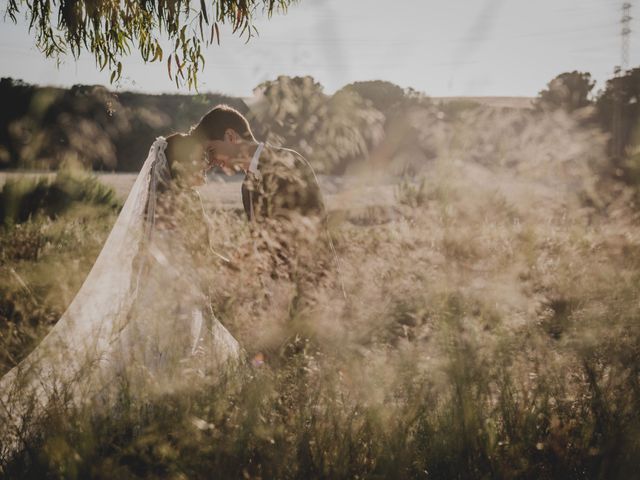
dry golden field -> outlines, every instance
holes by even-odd
[[[21,452],[5,470],[8,479],[24,474],[34,478],[209,478],[213,472],[221,478],[513,478],[536,479],[635,478],[640,450],[640,226],[635,189],[607,178],[606,136],[560,112],[530,117],[523,112],[482,111],[466,114],[453,126],[417,115],[434,156],[414,174],[397,180],[380,164],[347,178],[322,178],[321,183],[331,212],[329,223],[338,262],[326,239],[291,236],[298,252],[292,263],[280,263],[273,237],[249,227],[240,211],[239,182],[213,182],[201,189],[211,219],[211,249],[233,260],[229,266],[212,255],[203,266],[211,309],[245,349],[247,364],[232,375],[187,384],[183,378],[164,385],[151,375],[146,383],[124,386],[118,409],[104,413],[92,405],[60,405],[38,424],[41,434],[27,438]],[[55,218],[35,217],[2,230],[0,358],[4,372],[25,356],[56,321],[77,292],[117,215],[116,206],[78,205]],[[135,176],[106,174],[99,177],[123,198]]]

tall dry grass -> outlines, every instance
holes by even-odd
[[[635,476],[640,440],[639,286],[640,266],[640,230],[630,194],[604,181],[604,137],[561,114],[534,116],[529,113],[477,109],[459,111],[449,124],[434,110],[415,112],[411,119],[422,134],[421,143],[437,153],[416,176],[397,185],[394,204],[354,209],[345,200],[328,220],[338,258],[336,264],[327,237],[310,238],[305,227],[280,232],[249,227],[236,212],[210,211],[211,249],[231,259],[230,264],[213,257],[203,273],[210,307],[245,348],[246,364],[199,382],[182,383],[162,392],[122,383],[117,407],[105,411],[92,404],[54,408],[3,474],[8,478],[628,478]],[[70,253],[82,251],[90,258],[113,217],[87,217],[84,223],[63,216],[48,225],[72,236],[47,237],[46,257],[3,256],[3,269],[12,268],[42,305],[61,284],[75,289],[91,261],[82,262],[78,270],[68,269]],[[5,339],[4,370],[22,352]],[[295,255],[278,262],[285,241],[294,246]],[[9,311],[2,332],[20,328]],[[14,226],[3,231],[3,238],[22,239]],[[46,227],[32,220],[19,228],[41,231]],[[44,261],[55,275],[36,273]],[[24,311],[36,311],[25,300]]]

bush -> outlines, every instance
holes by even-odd
[[[563,109],[570,113],[577,110],[591,105],[590,94],[595,85],[595,81],[592,81],[590,73],[574,71],[560,74],[548,83],[547,88],[539,92],[536,102],[536,107],[543,110]]]
[[[5,226],[24,222],[33,217],[41,215],[51,218],[55,218],[77,204],[99,205],[114,210],[120,206],[113,189],[101,183],[95,176],[79,170],[69,169],[64,169],[59,171],[53,179],[23,177],[7,180],[0,194],[0,218]]]
[[[79,288],[102,246],[119,206],[114,191],[86,172],[67,169],[59,172],[54,178],[22,177],[8,180],[0,194],[0,328],[0,375],[24,358],[60,316]]]

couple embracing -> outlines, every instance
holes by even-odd
[[[322,215],[323,208],[319,187],[313,171],[305,159],[293,150],[270,146],[256,140],[245,117],[233,108],[223,105],[219,105],[206,114],[188,134],[175,134],[167,137],[166,153],[173,176],[188,176],[188,184],[197,185],[209,169],[217,165],[228,176],[240,171],[246,173],[242,188],[242,201],[248,219],[259,221],[266,218],[288,216],[293,212],[304,215]]]
[[[280,235],[303,225],[308,235],[319,236],[325,214],[318,183],[309,164],[293,150],[273,147],[256,141],[247,120],[231,107],[220,105],[208,112],[188,134],[174,134],[154,142],[119,215],[93,267],[70,305],[40,344],[23,360],[0,379],[0,466],[9,459],[35,431],[38,420],[56,405],[71,403],[77,406],[90,401],[110,408],[117,402],[119,380],[129,386],[167,383],[173,386],[186,371],[197,371],[207,378],[222,374],[233,361],[243,361],[243,348],[212,312],[200,271],[208,265],[210,226],[195,187],[202,184],[207,171],[216,166],[229,174],[240,171],[246,173],[240,192],[255,242],[265,244],[275,267],[287,268],[296,252],[296,237]],[[216,254],[228,264],[234,263],[222,255]]]

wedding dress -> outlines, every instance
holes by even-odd
[[[139,385],[150,378],[158,385],[168,385],[171,378],[184,377],[185,368],[214,377],[234,359],[240,359],[239,344],[206,306],[206,297],[198,287],[188,252],[177,240],[182,232],[163,227],[157,222],[160,199],[172,184],[165,152],[167,141],[160,136],[153,144],[122,209],[97,259],[85,281],[66,311],[34,351],[0,380],[0,465],[14,453],[28,437],[38,419],[45,415],[53,402],[80,404],[97,399],[108,408],[117,394],[118,379],[134,376],[132,384]]]

